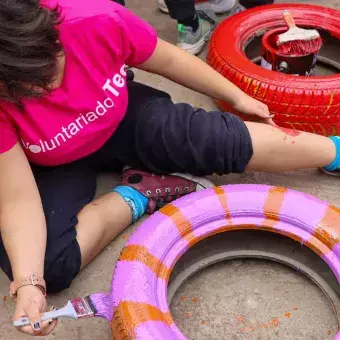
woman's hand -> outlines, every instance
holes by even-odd
[[[47,303],[45,298],[43,294],[39,288],[32,286],[24,286],[19,289],[17,293],[16,307],[13,319],[15,321],[22,317],[28,317],[32,325],[23,327],[17,328],[20,332],[31,335],[36,336],[44,336],[50,334],[57,325],[57,321],[48,320],[41,323],[41,316],[46,310]]]
[[[252,115],[260,117],[267,123],[276,126],[266,105],[250,97],[233,84],[225,77],[213,69],[200,59],[158,38],[158,43],[152,56],[143,64],[137,67],[143,70],[161,75],[182,85],[216,99],[220,99],[229,103],[238,111],[246,115]]]
[[[233,108],[239,112],[244,114],[247,115],[252,115],[257,116],[263,119],[265,123],[269,124],[273,126],[276,126],[272,119],[275,115],[271,115],[267,106],[261,102],[249,96],[244,93],[240,98],[235,100],[234,104],[232,104]]]

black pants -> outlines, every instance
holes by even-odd
[[[195,0],[164,0],[169,10],[170,16],[174,19],[178,21],[183,21],[186,19],[194,17],[195,13]],[[275,0],[241,0],[240,3],[247,8],[251,8],[256,6],[268,4],[272,4]]]
[[[233,172],[243,172],[252,155],[252,145],[249,133],[244,123],[234,115],[222,113],[218,111],[208,113],[201,109],[195,109],[187,104],[174,104],[168,94],[135,82],[128,82],[129,102],[126,117],[108,142],[97,152],[79,161],[55,167],[32,167],[41,197],[47,224],[47,249],[45,259],[45,276],[48,292],[57,292],[68,287],[80,270],[81,258],[80,250],[76,238],[77,215],[82,208],[93,199],[96,188],[96,173],[104,171],[119,171],[125,165],[160,173],[187,172],[196,175],[223,174]],[[0,267],[12,279],[11,266],[0,238]]]

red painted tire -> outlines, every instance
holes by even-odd
[[[207,60],[210,65],[224,76],[251,96],[267,104],[270,110],[275,115],[275,122],[281,126],[326,135],[340,134],[340,74],[328,76],[302,77],[287,75],[267,70],[255,64],[247,58],[244,48],[254,35],[262,35],[268,30],[284,26],[282,11],[287,8],[292,12],[298,25],[312,25],[327,31],[335,38],[340,39],[340,11],[319,6],[288,4],[277,4],[279,5],[262,6],[243,12],[223,21],[213,34],[210,43]],[[222,101],[218,101],[218,106],[224,111],[232,111],[229,105]]]

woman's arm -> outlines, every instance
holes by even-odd
[[[22,149],[18,143],[9,151],[0,155],[0,229],[3,242],[11,264],[14,280],[20,280],[28,277],[32,274],[36,274],[43,278],[44,272],[44,261],[46,245],[46,227],[44,214],[40,197],[30,166]],[[45,298],[40,290],[33,286],[27,286],[19,289],[16,309],[15,318],[22,316],[29,316],[33,324],[39,321],[41,312],[43,312],[46,306]],[[25,333],[36,334],[30,326],[22,329]],[[47,326],[39,325],[40,330]]]
[[[19,144],[6,153],[0,155],[0,228],[3,241],[11,263],[14,279],[18,279],[27,277],[35,273],[43,277],[44,269],[44,259],[46,247],[46,230],[45,219],[39,194],[31,169],[26,157]]]
[[[184,86],[214,98],[223,100],[228,102],[237,110],[245,114],[256,115],[267,120],[270,124],[272,118],[266,105],[250,97],[224,77],[217,72],[200,59],[158,38],[157,48],[149,60],[138,67],[141,69],[153,73],[159,74]]]

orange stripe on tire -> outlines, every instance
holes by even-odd
[[[188,241],[189,245],[190,246],[191,246],[197,242],[197,239],[193,231],[193,228],[190,222],[186,218],[179,208],[178,208],[172,204],[169,204],[159,210],[161,213],[169,217],[176,226],[180,234],[184,239]]]
[[[135,332],[136,327],[143,323],[150,321],[159,321],[163,322],[169,326],[174,323],[172,318],[170,312],[165,313],[161,311],[157,308],[148,304],[130,301],[122,301],[117,307],[114,312],[112,323],[113,335],[113,340],[132,340],[136,339]]]
[[[219,200],[226,214],[226,218],[229,224],[232,224],[232,221],[230,212],[228,206],[227,195],[225,191],[222,187],[214,187],[213,189]]]
[[[286,194],[288,189],[287,188],[279,187],[272,187],[269,191],[264,207],[264,211],[265,219],[264,223],[266,227],[266,229],[274,228],[276,224],[280,221],[280,211]]]
[[[127,245],[123,250],[120,256],[119,261],[137,261],[142,263],[145,265],[160,278],[163,279],[168,280],[171,271],[157,258],[153,256],[145,246],[137,245]]]
[[[328,251],[333,249],[335,245],[339,243],[340,239],[339,240],[340,230],[340,209],[333,206],[329,205],[323,217],[317,226],[314,232],[314,237],[320,240],[325,245],[322,249],[326,250],[329,247]]]

